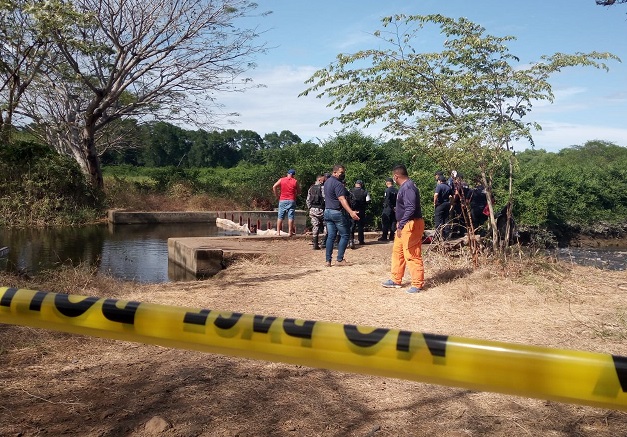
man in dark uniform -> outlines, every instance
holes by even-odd
[[[384,193],[383,208],[381,219],[382,221],[382,235],[377,241],[388,241],[388,233],[389,235],[389,240],[393,240],[395,232],[396,226],[395,210],[396,200],[398,190],[394,186],[393,178],[386,178],[386,189]]]
[[[434,224],[436,232],[440,232],[443,239],[447,238],[449,231],[446,227],[450,209],[450,197],[452,193],[450,186],[447,183],[447,178],[439,175],[437,184],[434,192],[434,196],[433,200],[435,211]]]
[[[365,189],[363,181],[357,180],[353,189],[351,189],[351,208],[358,212],[359,220],[353,220],[351,224],[351,238],[350,245],[351,249],[354,249],[354,236],[356,229],[358,236],[358,243],[361,245],[365,244],[364,233],[364,225],[366,218],[366,210],[367,204],[370,200],[370,195]]]

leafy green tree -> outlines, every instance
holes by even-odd
[[[256,132],[249,130],[238,130],[235,136],[235,141],[240,154],[240,160],[255,164],[263,163],[263,158],[260,152],[263,150],[264,144],[262,137]]]
[[[250,81],[240,76],[255,65],[250,61],[254,55],[264,50],[264,46],[254,44],[258,34],[252,29],[239,29],[235,24],[242,19],[252,16],[258,5],[247,0],[197,1],[138,0],[129,3],[110,0],[73,0],[69,2],[51,0],[40,4],[32,13],[41,31],[52,41],[58,61],[47,65],[50,73],[36,77],[40,86],[31,96],[31,104],[24,108],[27,117],[50,127],[42,131],[59,152],[73,155],[94,187],[101,188],[103,183],[97,144],[97,133],[112,121],[129,117],[146,117],[194,123],[204,119],[208,125],[215,120],[217,102],[214,93],[224,91],[241,90],[251,87]]]
[[[278,149],[283,148],[290,145],[301,143],[301,139],[297,135],[293,133],[288,130],[283,130],[279,135],[275,132],[265,134],[263,140],[265,145],[265,149]]]
[[[47,64],[55,59],[55,55],[51,51],[52,42],[47,36],[46,28],[38,28],[37,21],[32,14],[42,6],[36,2],[26,0],[0,0],[0,7],[0,70],[0,138],[5,144],[10,138],[14,121],[14,116],[26,91],[35,77],[43,72]]]
[[[147,166],[153,166],[157,167],[168,166],[187,166],[192,141],[189,137],[191,134],[181,128],[165,122],[155,122],[142,126],[142,129],[145,133],[146,143],[146,147],[143,152],[143,160]]]
[[[526,67],[518,66],[519,58],[510,53],[506,44],[516,38],[486,35],[483,27],[464,18],[454,19],[438,15],[395,15],[382,19],[382,29],[374,33],[387,48],[365,50],[352,54],[339,54],[335,63],[316,72],[308,81],[311,85],[301,95],[316,92],[318,97],[326,96],[331,98],[330,104],[339,114],[322,124],[329,124],[338,121],[344,125],[367,125],[382,121],[387,132],[406,138],[406,145],[413,150],[435,149],[442,156],[448,156],[451,163],[465,164],[470,159],[478,166],[490,200],[495,173],[501,169],[503,161],[508,162],[510,175],[509,206],[513,204],[511,179],[515,165],[511,141],[524,138],[532,142],[531,129],[540,126],[522,121],[536,101],[554,99],[548,77],[566,67],[585,66],[607,69],[602,60],[619,59],[610,53],[566,54],[556,53]],[[439,27],[442,35],[442,52],[421,53],[413,44],[428,23]],[[493,234],[493,248],[498,250],[500,241],[493,204],[489,201]]]
[[[550,153],[543,150],[526,150],[518,155],[519,171],[514,181],[518,197],[516,212],[521,224],[548,230],[561,242],[567,242],[571,235],[582,229],[590,228],[601,222],[609,224],[624,224],[627,216],[627,148],[603,141],[590,141],[581,146],[573,146],[556,153]]]

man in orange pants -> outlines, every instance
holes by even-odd
[[[405,291],[411,294],[421,292],[424,286],[424,267],[421,252],[421,247],[424,230],[424,221],[422,217],[419,191],[415,184],[408,176],[407,170],[404,165],[398,165],[393,168],[393,180],[399,187],[396,200],[396,208],[395,212],[397,227],[392,253],[391,278],[381,284],[385,288],[401,288],[406,266],[411,274],[411,287]]]

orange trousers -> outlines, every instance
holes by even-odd
[[[391,274],[391,279],[396,283],[401,283],[405,272],[405,268],[407,267],[411,276],[411,285],[422,289],[424,285],[424,268],[421,251],[421,247],[424,230],[424,220],[421,218],[412,220],[406,223],[401,232],[401,238],[395,237],[392,251]]]

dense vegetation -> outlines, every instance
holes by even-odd
[[[271,193],[271,185],[290,168],[295,168],[304,190],[298,201],[301,208],[305,208],[306,190],[318,174],[329,171],[335,162],[346,164],[349,184],[362,178],[373,199],[369,208],[369,224],[373,229],[378,227],[384,181],[395,163],[406,163],[423,196],[423,210],[428,226],[432,226],[433,208],[431,200],[434,185],[433,175],[436,170],[450,171],[432,157],[408,152],[400,140],[382,141],[355,131],[339,134],[320,143],[302,142],[298,136],[288,131],[260,136],[254,132],[232,130],[221,132],[188,131],[162,122],[136,128],[134,136],[128,138],[128,147],[103,155],[106,199],[96,197],[73,160],[62,157],[46,147],[30,142],[0,148],[0,226],[84,223],[103,216],[104,210],[111,207],[181,209],[273,209],[277,204]],[[603,141],[590,141],[583,145],[570,147],[556,153],[539,150],[527,150],[517,154],[514,184],[514,212],[518,225],[524,228],[548,231],[559,240],[566,239],[578,232],[624,233],[627,214],[627,148]],[[494,181],[497,209],[507,202],[507,168]],[[471,186],[478,175],[478,169],[470,166],[458,169]],[[163,200],[152,204],[144,199],[155,195]],[[188,202],[195,197],[204,201]]]
[[[58,154],[51,148],[32,142],[17,142],[10,145],[1,145],[0,150],[0,226],[66,225],[77,224],[93,221],[102,215],[103,201],[102,196],[88,185],[75,160]]]

